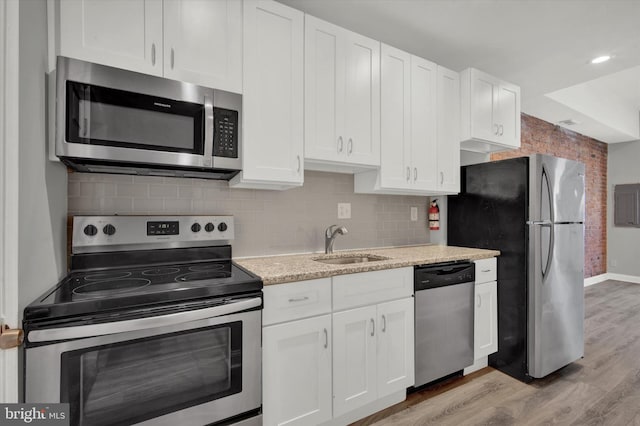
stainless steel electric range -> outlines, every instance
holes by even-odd
[[[232,250],[228,242],[234,238],[233,216],[75,216],[73,220],[72,251],[69,274],[52,289],[25,308],[24,314],[25,346],[25,402],[69,402],[71,425],[108,425],[151,424],[156,425],[261,424],[261,333],[262,281],[231,261]]]

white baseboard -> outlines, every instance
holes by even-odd
[[[587,287],[607,280],[611,280],[622,281],[632,283],[636,283],[640,284],[640,277],[636,276],[613,273],[608,272],[608,273],[603,274],[587,278],[584,281],[584,286]]]
[[[606,274],[602,274],[587,278],[584,279],[584,286],[587,287],[607,280],[609,273],[604,273]]]
[[[636,276],[627,275],[614,273],[607,273],[608,278],[606,279],[621,281],[633,283],[640,283],[640,277]]]

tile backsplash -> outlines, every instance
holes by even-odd
[[[426,214],[428,197],[385,195],[353,194],[353,175],[307,171],[303,187],[284,191],[230,189],[226,181],[159,177],[74,173],[69,174],[68,205],[70,215],[155,214],[161,215],[186,214],[194,215],[201,214],[235,215],[236,237],[232,244],[235,257],[324,251],[324,231],[330,224],[342,224],[348,229],[348,234],[337,238],[334,249],[362,248],[419,244],[430,242]],[[351,219],[337,219],[337,203],[351,203]],[[418,221],[410,221],[410,207],[418,207]]]

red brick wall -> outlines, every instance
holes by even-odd
[[[521,148],[517,150],[497,153],[491,155],[491,160],[495,160],[518,157],[536,153],[548,154],[563,158],[580,161],[586,165],[586,203],[585,238],[585,278],[595,276],[606,272],[606,213],[607,191],[607,145],[599,141],[557,126],[534,117],[522,113],[521,118]]]

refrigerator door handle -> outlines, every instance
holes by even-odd
[[[546,264],[542,268],[542,280],[545,281],[553,258],[554,250],[554,237],[555,232],[553,223],[555,219],[554,202],[552,198],[553,196],[552,190],[549,179],[549,175],[544,163],[542,164],[541,185],[541,190],[540,194],[541,200],[544,195],[544,184],[546,187],[546,195],[548,200],[549,220],[544,220],[539,226],[549,227],[550,232],[549,239],[549,246],[547,252]],[[544,204],[541,201],[541,209]],[[541,233],[541,241],[542,239],[542,230]],[[541,261],[542,259],[542,252],[541,253]],[[542,243],[540,249],[542,250]]]

